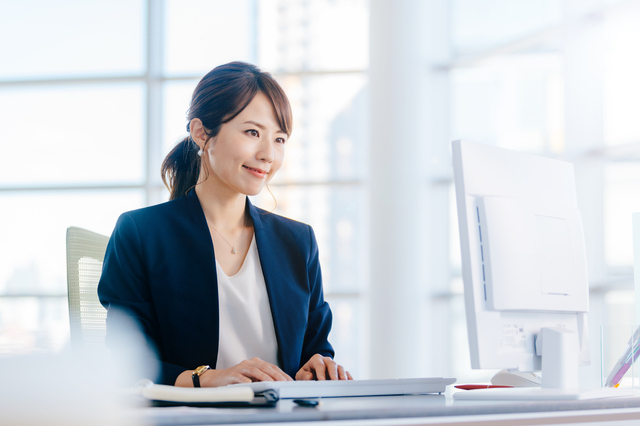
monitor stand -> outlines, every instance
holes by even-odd
[[[483,389],[457,392],[452,396],[457,400],[581,400],[638,396],[638,390],[634,389],[602,388],[587,390],[579,389],[578,362],[578,341],[577,334],[562,328],[543,328],[536,342],[536,353],[542,356],[542,387],[500,388]]]

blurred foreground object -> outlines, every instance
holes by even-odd
[[[133,320],[124,314],[116,313],[112,331],[117,337],[117,345],[109,349],[101,348],[67,348],[59,353],[42,353],[0,358],[0,375],[2,382],[0,389],[0,403],[1,423],[7,425],[109,425],[128,426],[141,424],[139,415],[132,408],[140,402],[132,397],[130,390],[142,378],[155,379],[157,370],[152,348],[148,347],[142,334]]]

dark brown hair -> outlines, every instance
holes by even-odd
[[[262,71],[256,66],[242,62],[233,62],[216,67],[204,76],[195,88],[187,115],[188,123],[196,117],[202,121],[208,140],[218,134],[222,124],[229,122],[247,107],[259,91],[265,94],[272,102],[280,129],[290,136],[292,129],[292,114],[288,98],[280,86],[270,74]],[[199,147],[188,135],[174,147],[164,160],[161,169],[162,180],[170,192],[170,200],[176,199],[184,195],[197,184],[201,166],[201,157],[197,155]],[[187,131],[191,130],[187,123]]]

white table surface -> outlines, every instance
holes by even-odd
[[[472,424],[497,425],[575,424],[640,425],[640,398],[629,398],[583,401],[520,402],[457,401],[443,395],[412,395],[404,396],[349,398],[323,398],[320,407],[299,407],[290,400],[281,400],[274,408],[230,408],[154,407],[142,408],[137,413],[147,425],[171,425],[246,424],[266,423],[308,426],[312,424],[333,425],[436,425],[467,425]]]

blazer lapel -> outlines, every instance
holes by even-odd
[[[291,249],[286,247],[282,239],[268,226],[263,223],[260,212],[253,206],[247,197],[247,206],[254,225],[254,229],[261,265],[269,299],[278,344],[280,361],[284,371],[290,374],[299,370],[300,352],[303,336],[297,336],[296,331],[301,329],[300,325],[296,325],[297,319],[293,310],[296,301],[281,283],[292,282],[293,278],[288,276],[291,270],[286,263],[288,259],[286,255]]]
[[[190,314],[192,321],[210,333],[207,339],[193,339],[191,350],[195,353],[204,353],[213,360],[212,367],[217,363],[219,334],[219,302],[217,280],[217,274],[214,249],[205,215],[195,190],[191,189],[186,196],[190,218],[194,228],[198,230],[197,235],[197,244],[192,247],[195,256],[201,256],[203,260],[198,263],[197,271],[193,271],[199,278],[192,281],[194,297],[216,307],[212,309],[202,309],[192,310]]]

